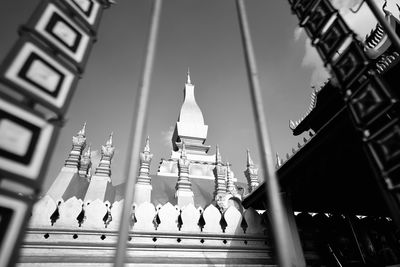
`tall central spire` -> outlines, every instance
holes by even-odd
[[[174,133],[172,139],[173,150],[176,151],[181,150],[183,141],[185,142],[188,153],[192,153],[203,154],[207,153],[209,146],[205,146],[204,143],[207,137],[208,126],[204,124],[204,120],[203,115],[195,99],[194,92],[194,86],[192,83],[189,68],[187,74],[187,78],[184,89],[184,100],[180,112],[178,120],[175,127]]]

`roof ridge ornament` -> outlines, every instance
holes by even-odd
[[[278,169],[281,165],[282,167],[283,162],[280,157],[277,151],[276,154],[276,169]]]
[[[299,120],[293,121],[294,120],[289,120],[289,126],[290,130],[294,131],[298,126],[298,125],[302,123],[302,121],[316,108],[317,102],[317,97],[318,93],[322,90],[323,87],[317,88],[313,85],[312,87],[311,85],[312,90],[310,98],[310,103],[308,108],[304,116],[302,116]],[[325,83],[324,86],[326,85]]]
[[[387,4],[387,0],[385,0],[384,4],[382,6],[382,11],[384,12],[385,16],[387,16],[391,15],[391,12],[387,10],[386,11]]]

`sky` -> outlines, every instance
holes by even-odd
[[[171,151],[171,133],[178,117],[183,98],[183,91],[188,66],[195,86],[195,96],[209,129],[206,144],[211,146],[210,154],[215,154],[215,145],[219,145],[223,161],[228,161],[232,164],[231,168],[239,180],[244,181],[243,171],[246,167],[246,148],[250,149],[254,162],[259,165],[258,147],[235,5],[233,0],[167,0],[163,2],[158,40],[151,85],[145,135],[149,135],[151,151],[154,155],[150,173],[156,173],[161,158],[169,158]],[[114,144],[116,150],[112,163],[112,180],[115,185],[123,182],[126,168],[126,155],[130,149],[127,145],[129,139],[135,100],[144,54],[149,22],[151,0],[119,0],[118,4],[104,11],[98,33],[98,39],[92,50],[82,78],[79,82],[69,107],[65,115],[66,123],[62,129],[50,160],[43,188],[43,193],[49,188],[63,165],[72,145],[72,138],[87,120],[87,143],[92,145],[94,169],[99,159],[101,145],[105,144],[110,132],[114,132]],[[303,136],[293,137],[289,128],[289,120],[298,120],[305,114],[310,103],[311,86],[319,87],[328,77],[317,54],[302,30],[298,28],[298,18],[291,13],[288,1],[252,0],[246,2],[251,32],[255,50],[266,116],[274,154],[278,153],[282,157],[303,141]],[[40,1],[36,0],[3,1],[0,11],[0,59],[4,58],[18,38],[18,27],[26,22]],[[347,10],[361,1],[333,0],[334,5],[340,9],[348,24],[362,37],[376,24],[365,4],[356,16]],[[396,2],[388,0],[388,9],[397,14]],[[376,2],[380,5],[384,2],[380,0]]]

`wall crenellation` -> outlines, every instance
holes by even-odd
[[[240,212],[235,206],[231,206],[222,213],[219,209],[212,204],[208,205],[204,210],[202,207],[197,208],[192,204],[182,207],[174,206],[169,202],[163,205],[160,204],[156,207],[148,202],[132,206],[132,213],[131,230],[142,232],[162,232],[177,233],[210,234],[253,235],[257,235],[264,234],[266,228],[261,216],[256,211],[251,208]],[[106,201],[104,202],[98,199],[86,204],[80,199],[73,197],[64,202],[60,200],[57,204],[50,196],[47,195],[38,201],[34,208],[30,222],[30,227],[35,229],[42,228],[54,229],[87,230],[118,231],[120,216],[123,204],[123,200],[117,201],[113,203]]]

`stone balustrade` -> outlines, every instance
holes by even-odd
[[[192,204],[180,208],[169,203],[155,207],[153,204],[146,202],[139,205],[132,205],[131,230],[142,232],[156,232],[206,234],[254,235],[263,235],[266,231],[266,227],[261,216],[254,210],[250,208],[241,212],[234,206],[231,206],[222,213],[214,205],[210,204],[204,209],[201,207],[197,208]],[[50,196],[47,195],[39,200],[34,207],[28,228],[34,229],[47,228],[54,229],[85,230],[118,231],[120,216],[123,204],[123,200],[112,203],[95,200],[86,205],[82,200],[72,197],[64,202],[60,200],[57,204]]]

